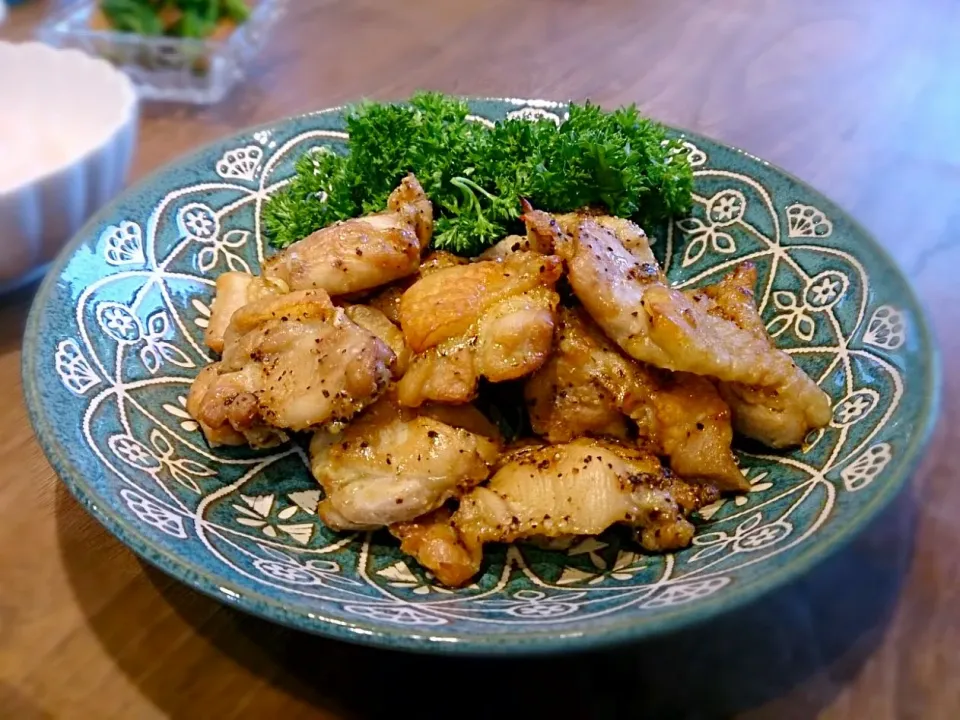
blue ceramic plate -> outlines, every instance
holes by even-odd
[[[261,234],[262,203],[292,174],[294,159],[314,146],[346,146],[341,113],[334,109],[269,125],[221,141],[152,175],[94,218],[60,257],[36,298],[24,344],[24,382],[33,424],[49,459],[74,494],[109,530],[149,562],[209,595],[250,612],[311,632],[368,644],[437,652],[504,653],[565,650],[634,639],[705,620],[796,577],[863,527],[904,485],[923,450],[936,414],[939,375],[935,351],[921,311],[907,282],[876,242],[838,207],[808,187],[763,161],[700,136],[685,135],[696,172],[694,210],[671,227],[650,228],[656,251],[675,285],[688,286],[709,282],[748,258],[760,268],[758,297],[771,335],[832,395],[833,421],[799,452],[740,456],[752,491],[705,508],[693,546],[674,555],[647,556],[616,531],[560,552],[520,546],[489,551],[484,571],[474,584],[455,592],[438,585],[385,534],[337,534],[323,527],[314,511],[320,494],[299,445],[266,452],[209,449],[183,406],[190,381],[209,357],[201,338],[208,320],[215,276],[229,269],[255,271],[269,250]],[[506,99],[473,102],[476,122],[510,117],[561,119],[566,109],[560,103]]]

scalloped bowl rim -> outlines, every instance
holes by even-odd
[[[231,138],[247,135],[300,119],[340,111],[341,105],[281,118],[232,132],[175,158],[145,176],[93,216],[60,253],[37,292],[27,322],[22,360],[22,377],[30,421],[47,459],[71,493],[107,530],[143,560],[215,600],[267,620],[324,637],[368,646],[435,654],[477,656],[537,655],[560,652],[580,652],[645,640],[699,624],[742,607],[799,578],[854,539],[902,491],[918,467],[940,416],[942,377],[941,357],[923,303],[888,251],[855,218],[810,185],[789,172],[742,149],[703,134],[664,124],[692,139],[701,138],[763,163],[798,185],[819,195],[873,245],[873,251],[904,278],[904,292],[917,309],[916,329],[920,344],[929,352],[923,417],[881,491],[861,506],[847,524],[834,533],[832,542],[809,545],[785,564],[752,583],[703,602],[686,605],[660,615],[656,625],[637,623],[628,618],[606,624],[592,631],[530,633],[510,641],[475,636],[453,639],[391,628],[363,620],[344,621],[338,618],[290,610],[286,604],[261,592],[231,582],[208,571],[198,571],[107,508],[102,508],[84,488],[83,475],[64,455],[57,440],[44,430],[45,418],[36,376],[36,347],[41,308],[71,256],[113,212],[123,196],[146,187],[176,167],[187,164]],[[464,96],[465,99],[531,103],[542,101],[501,97]]]
[[[0,198],[10,197],[31,187],[40,185],[70,168],[82,163],[110,144],[137,117],[138,97],[135,87],[129,77],[105,60],[72,48],[57,48],[38,41],[14,42],[0,40],[0,60],[4,53],[40,53],[56,59],[55,62],[72,71],[84,66],[84,80],[89,81],[91,77],[99,77],[108,86],[112,84],[113,97],[119,99],[116,116],[101,132],[97,133],[93,142],[84,143],[71,151],[70,158],[27,177],[22,182],[5,188],[0,184]],[[66,247],[72,246],[72,241]]]

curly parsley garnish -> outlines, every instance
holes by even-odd
[[[349,155],[313,151],[300,158],[292,181],[266,203],[264,211],[264,225],[275,247],[286,246],[331,223],[384,209],[388,195],[408,172],[414,172],[433,203],[436,221],[433,246],[464,255],[475,255],[509,233],[520,231],[521,197],[540,209],[561,213],[589,206],[605,208],[612,214],[652,225],[687,211],[691,202],[692,174],[682,142],[667,138],[663,127],[641,116],[634,105],[607,112],[590,103],[570,105],[568,118],[558,126],[548,118],[532,122],[519,119],[500,121],[493,128],[466,119],[469,112],[466,102],[436,93],[419,93],[407,104],[364,103],[349,110],[346,121],[350,142]]]

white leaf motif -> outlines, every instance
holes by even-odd
[[[219,252],[217,247],[213,246],[208,246],[201,249],[197,257],[197,264],[200,271],[205,273],[208,272],[214,268],[217,262]]]
[[[795,326],[795,332],[799,338],[807,342],[812,342],[815,332],[815,324],[811,318],[805,314],[799,314],[796,319]]]
[[[216,476],[217,472],[210,468],[195,461],[185,458],[179,458],[174,463],[177,468],[191,475],[202,477]]]
[[[715,233],[713,237],[713,247],[716,252],[723,254],[731,254],[737,251],[736,245],[732,237],[725,233]]]
[[[225,179],[235,179],[249,181],[253,181],[263,158],[263,149],[256,145],[249,145],[245,147],[227,150],[217,163],[215,168],[218,175]]]
[[[162,361],[158,352],[154,345],[145,345],[140,352],[140,359],[144,366],[151,374],[155,374],[160,368]]]
[[[791,291],[777,291],[773,293],[774,305],[781,310],[794,310],[797,306],[796,296]]]
[[[224,233],[221,239],[221,243],[226,247],[231,248],[238,248],[244,246],[247,242],[250,236],[250,231],[235,229]]]
[[[787,207],[788,227],[788,237],[827,237],[832,234],[833,224],[823,213],[813,206],[800,204],[795,204]]]
[[[241,495],[241,499],[259,515],[266,518],[270,514],[275,498],[273,494],[268,495],[258,496],[250,497],[252,496]]]
[[[594,553],[597,551],[607,547],[607,543],[592,537],[587,537],[576,545],[572,547],[568,550],[568,555],[573,556],[590,553]]]
[[[285,520],[289,519],[295,515],[300,509],[295,505],[291,505],[278,512],[277,517],[280,519]]]
[[[191,301],[191,303],[194,308],[201,316],[209,318],[211,314],[211,308],[198,299],[194,298]]]
[[[687,151],[687,159],[690,166],[694,168],[703,166],[708,160],[706,153],[689,141],[683,141],[683,146]]]
[[[691,563],[699,562],[719,553],[724,551],[728,546],[730,542],[726,541],[707,545],[693,555],[689,557],[688,562]]]
[[[310,541],[314,530],[314,525],[309,523],[281,525],[278,526],[281,531],[287,534],[299,543],[305,545]]]
[[[736,534],[739,535],[749,531],[758,526],[762,520],[762,514],[758,512],[749,518],[743,521],[736,529]]]
[[[888,305],[884,305],[877,308],[871,317],[863,342],[885,350],[896,350],[904,344],[906,336],[907,320],[905,313]]]
[[[163,409],[170,414],[176,417],[184,419],[189,419],[191,417],[187,411],[180,407],[165,403],[162,406]]]
[[[509,112],[506,117],[509,119],[517,119],[531,121],[549,120],[559,126],[562,122],[559,116],[554,113],[538,108],[526,107],[521,109]]]
[[[381,621],[402,625],[444,625],[448,622],[445,618],[429,615],[406,605],[344,605],[343,609],[349,613]]]
[[[867,486],[882,472],[889,463],[893,455],[891,446],[887,443],[879,443],[869,448],[854,461],[840,472],[845,487],[848,491],[855,492]]]
[[[148,318],[147,325],[151,336],[156,337],[162,337],[166,335],[168,328],[168,321],[167,312],[160,310],[153,314]]]
[[[418,579],[412,572],[405,562],[400,561],[381,570],[377,571],[377,575],[397,582],[414,583],[419,583]]]
[[[114,266],[131,265],[145,265],[145,257],[142,244],[142,233],[139,225],[130,221],[123,221],[117,226],[108,226],[101,235],[101,241],[104,245],[104,255],[107,263]]]
[[[786,330],[790,327],[794,319],[794,315],[790,314],[783,314],[773,319],[766,327],[767,331],[771,338],[775,338],[782,334]]]
[[[154,501],[128,489],[120,489],[120,494],[129,509],[143,522],[158,529],[166,534],[176,538],[183,539],[187,537],[182,518]]]
[[[705,520],[710,520],[720,509],[726,502],[726,499],[721,499],[699,509],[698,514]]]
[[[566,566],[562,572],[560,577],[557,581],[557,585],[567,585],[582,582],[594,578],[594,573],[586,572],[571,566]]]
[[[96,375],[74,339],[68,338],[59,342],[55,355],[55,369],[65,387],[76,395],[84,395],[87,391],[101,382],[100,378]]]
[[[289,493],[288,498],[304,511],[310,514],[315,514],[320,498],[320,490],[307,490]]]
[[[464,118],[468,121],[478,123],[490,128],[495,128],[495,123],[488,119],[480,116],[474,115],[468,115]]]
[[[196,367],[195,363],[184,351],[168,342],[158,342],[156,347],[165,360],[169,361],[173,364],[183,368],[191,368]]]
[[[248,274],[252,273],[248,264],[242,257],[234,253],[225,251],[224,255],[226,259],[228,267],[235,272],[243,272]]]
[[[160,453],[162,458],[166,459],[174,455],[174,450],[170,442],[162,432],[159,429],[155,428],[151,431],[150,438],[151,445]]]
[[[682,266],[686,267],[698,261],[704,254],[707,248],[707,241],[710,233],[703,233],[693,236],[687,247],[682,262]]]
[[[730,577],[717,577],[694,582],[688,582],[668,586],[663,593],[643,603],[640,607],[647,608],[667,607],[684,604],[698,600],[713,594],[730,583]]]

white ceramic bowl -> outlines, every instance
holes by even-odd
[[[124,185],[131,161],[137,133],[138,106],[136,91],[128,78],[103,60],[96,59],[75,50],[60,50],[38,43],[15,44],[0,42],[0,257],[0,293],[37,278],[57,253],[99,207],[110,201]]]

